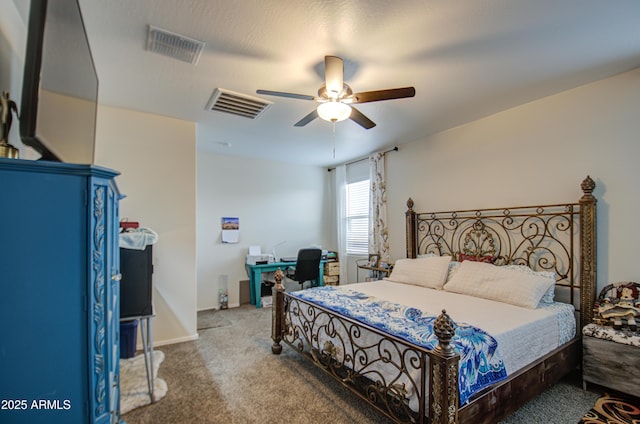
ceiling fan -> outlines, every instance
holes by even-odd
[[[367,129],[373,128],[376,124],[354,107],[351,105],[355,104],[412,97],[415,97],[415,87],[406,87],[354,93],[349,85],[343,82],[344,64],[341,58],[334,56],[325,56],[325,83],[318,91],[318,96],[257,89],[258,94],[316,101],[320,103],[317,108],[293,125],[301,128],[318,117],[331,122],[338,122],[348,118]]]

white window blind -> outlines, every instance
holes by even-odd
[[[346,249],[348,254],[368,254],[369,203],[370,187],[369,179],[347,184],[346,189]]]

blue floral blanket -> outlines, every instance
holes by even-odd
[[[366,324],[428,350],[434,349],[439,341],[433,331],[433,325],[437,317],[432,315],[425,315],[418,309],[386,301],[358,292],[333,286],[325,286],[289,293],[293,297],[315,303],[328,309]],[[490,335],[480,329],[464,323],[456,323],[452,345],[460,356],[459,369],[459,381],[460,405],[464,404],[473,394],[494,383],[505,379],[507,375],[502,358],[497,348],[497,341]]]

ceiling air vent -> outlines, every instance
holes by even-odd
[[[253,119],[257,118],[272,102],[266,101],[262,99],[238,93],[224,89],[216,88],[206,108],[208,110],[223,112]]]
[[[147,44],[147,50],[177,59],[195,65],[198,61],[204,48],[205,43],[182,35],[177,34],[149,25]]]

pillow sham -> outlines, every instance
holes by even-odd
[[[555,293],[556,273],[549,271],[536,271],[532,270],[529,266],[525,265],[510,265],[504,265],[504,268],[514,270],[520,272],[526,273],[531,275],[538,276],[545,279],[550,279],[551,285],[540,300],[540,303],[553,303],[555,298]]]
[[[448,266],[448,270],[447,275],[445,280],[445,284],[451,277],[455,272],[460,264],[461,263],[457,261],[452,258],[452,259]],[[417,255],[418,258],[435,257],[439,257],[441,256],[434,253],[426,253],[428,254],[423,254]],[[442,255],[445,256],[449,256],[447,255]]]
[[[448,270],[447,278],[446,279],[445,284],[451,279],[455,272],[459,269],[461,262],[455,261],[452,260],[449,265]]]
[[[400,259],[396,261],[390,276],[386,279],[390,281],[436,289],[442,289],[448,272],[448,267],[451,260],[450,256],[435,256],[431,257],[423,257],[415,259]]]
[[[531,309],[535,309],[544,295],[554,283],[550,279],[508,268],[482,262],[464,261],[460,265],[449,281],[444,286],[444,290],[448,291],[507,303]]]

